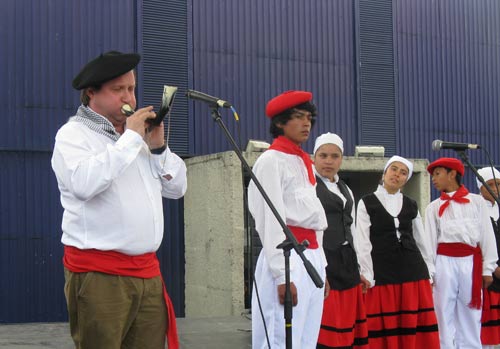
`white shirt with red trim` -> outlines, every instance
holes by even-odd
[[[495,269],[498,258],[496,247],[496,240],[490,218],[490,211],[487,209],[486,202],[480,195],[470,193],[464,197],[470,199],[469,203],[462,204],[454,201],[450,201],[450,205],[445,209],[441,217],[438,216],[439,207],[446,202],[439,198],[433,201],[427,206],[425,216],[425,229],[426,235],[432,247],[433,257],[432,261],[436,261],[437,245],[440,243],[463,243],[475,247],[479,244],[482,252],[483,262],[483,268],[482,275],[491,275]],[[452,196],[454,192],[446,194]]]
[[[317,237],[320,252],[325,265],[326,261],[322,246],[323,231],[327,228],[327,222],[325,212],[316,194],[315,186],[310,183],[305,165],[301,157],[274,150],[266,150],[257,160],[253,167],[253,171],[282,218],[287,225],[300,227],[315,230]],[[261,240],[266,258],[272,273],[278,284],[283,284],[285,280],[284,262],[283,251],[275,247],[285,240],[285,236],[281,227],[253,182],[251,181],[248,190],[248,199],[249,209],[255,221],[257,231]],[[296,266],[291,262],[290,269],[293,270]]]

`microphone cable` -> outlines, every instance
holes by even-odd
[[[256,297],[258,302],[259,310],[264,327],[264,331],[266,336],[266,340],[268,345],[268,348],[271,349],[271,347],[268,332],[267,327],[264,316],[261,303],[260,298],[258,291],[257,283],[256,282],[254,272],[252,267],[252,269],[254,289],[256,293]],[[252,320],[253,322],[253,318],[252,316]]]

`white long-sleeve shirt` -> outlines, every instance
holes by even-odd
[[[431,202],[426,208],[425,223],[425,228],[428,239],[432,247],[433,256],[432,260],[435,261],[437,252],[437,245],[440,243],[464,243],[473,247],[480,246],[483,258],[483,275],[490,275],[496,269],[496,263],[498,259],[496,247],[496,242],[490,218],[490,211],[487,209],[486,202],[482,197],[476,194],[469,193],[465,198],[470,199],[469,203],[463,204],[450,200],[450,204],[444,211],[443,215],[439,217],[438,212],[440,207],[445,201],[439,198]],[[452,196],[454,192],[446,194]]]
[[[372,247],[370,239],[370,232],[371,222],[370,217],[367,212],[363,199],[358,202],[357,215],[357,219],[356,224],[357,234],[353,236],[360,266],[360,274],[364,276],[372,286],[377,282],[374,278],[373,263],[371,255]],[[432,255],[432,246],[429,241],[425,237],[424,228],[420,214],[419,212],[412,222],[413,236],[425,262],[428,268],[431,279],[435,271]],[[397,217],[401,211],[403,203],[403,194],[399,191],[394,194],[388,193],[384,187],[380,185],[374,193],[385,209],[393,218],[396,229],[394,233],[400,237],[398,229],[399,225],[399,221]]]
[[[116,142],[105,136],[91,130],[82,123],[70,120],[57,132],[52,161],[52,167],[56,175],[61,196],[61,201],[64,211],[62,222],[62,243],[82,249],[114,250],[129,255],[136,255],[156,251],[160,246],[163,235],[163,219],[162,196],[175,199],[183,196],[187,188],[186,167],[184,161],[167,149],[162,155],[151,155],[147,145],[139,134],[131,130],[126,130]]]
[[[338,174],[334,176],[334,183],[327,178],[322,176],[315,170],[316,175],[324,182],[329,191],[337,195],[342,200],[345,208],[347,200],[342,193],[338,185],[339,178]],[[352,218],[353,218],[353,222],[350,227],[352,236],[356,235],[355,216],[355,208],[356,206],[354,202],[353,203],[352,208],[350,213]],[[354,200],[354,196],[350,188],[346,184],[346,187],[352,199]],[[347,240],[346,243],[347,245]]]
[[[498,221],[500,214],[499,210],[498,205],[496,202],[492,203],[489,201],[485,200],[489,216],[495,220],[496,221]]]
[[[299,156],[288,154],[274,150],[267,150],[257,160],[253,168],[254,173],[284,221],[288,225],[311,229],[316,231],[320,252],[326,265],[322,244],[323,231],[327,226],[326,214],[316,194],[315,187],[309,181],[307,171],[303,161]],[[278,284],[284,284],[285,278],[283,250],[275,247],[285,240],[285,236],[281,227],[256,187],[252,180],[248,189],[248,199],[249,209],[255,221],[257,231],[261,240],[266,258],[272,273]],[[296,267],[291,259],[290,269],[292,270]]]

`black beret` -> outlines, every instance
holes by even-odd
[[[72,85],[75,89],[79,90],[93,86],[98,86],[104,83],[128,72],[135,68],[141,59],[140,55],[135,53],[123,53],[116,51],[110,51],[105,53],[104,53],[87,63],[73,80]]]

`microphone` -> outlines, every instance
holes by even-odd
[[[432,143],[432,148],[434,151],[438,151],[442,149],[463,150],[471,149],[472,150],[480,149],[482,147],[481,146],[477,144],[461,143],[451,142],[447,142],[439,140],[434,140]]]
[[[209,104],[209,105],[213,106],[218,105],[216,106],[227,108],[231,108],[231,104],[228,102],[201,92],[194,90],[190,90],[188,89],[186,93],[187,97],[192,99],[202,101]]]

